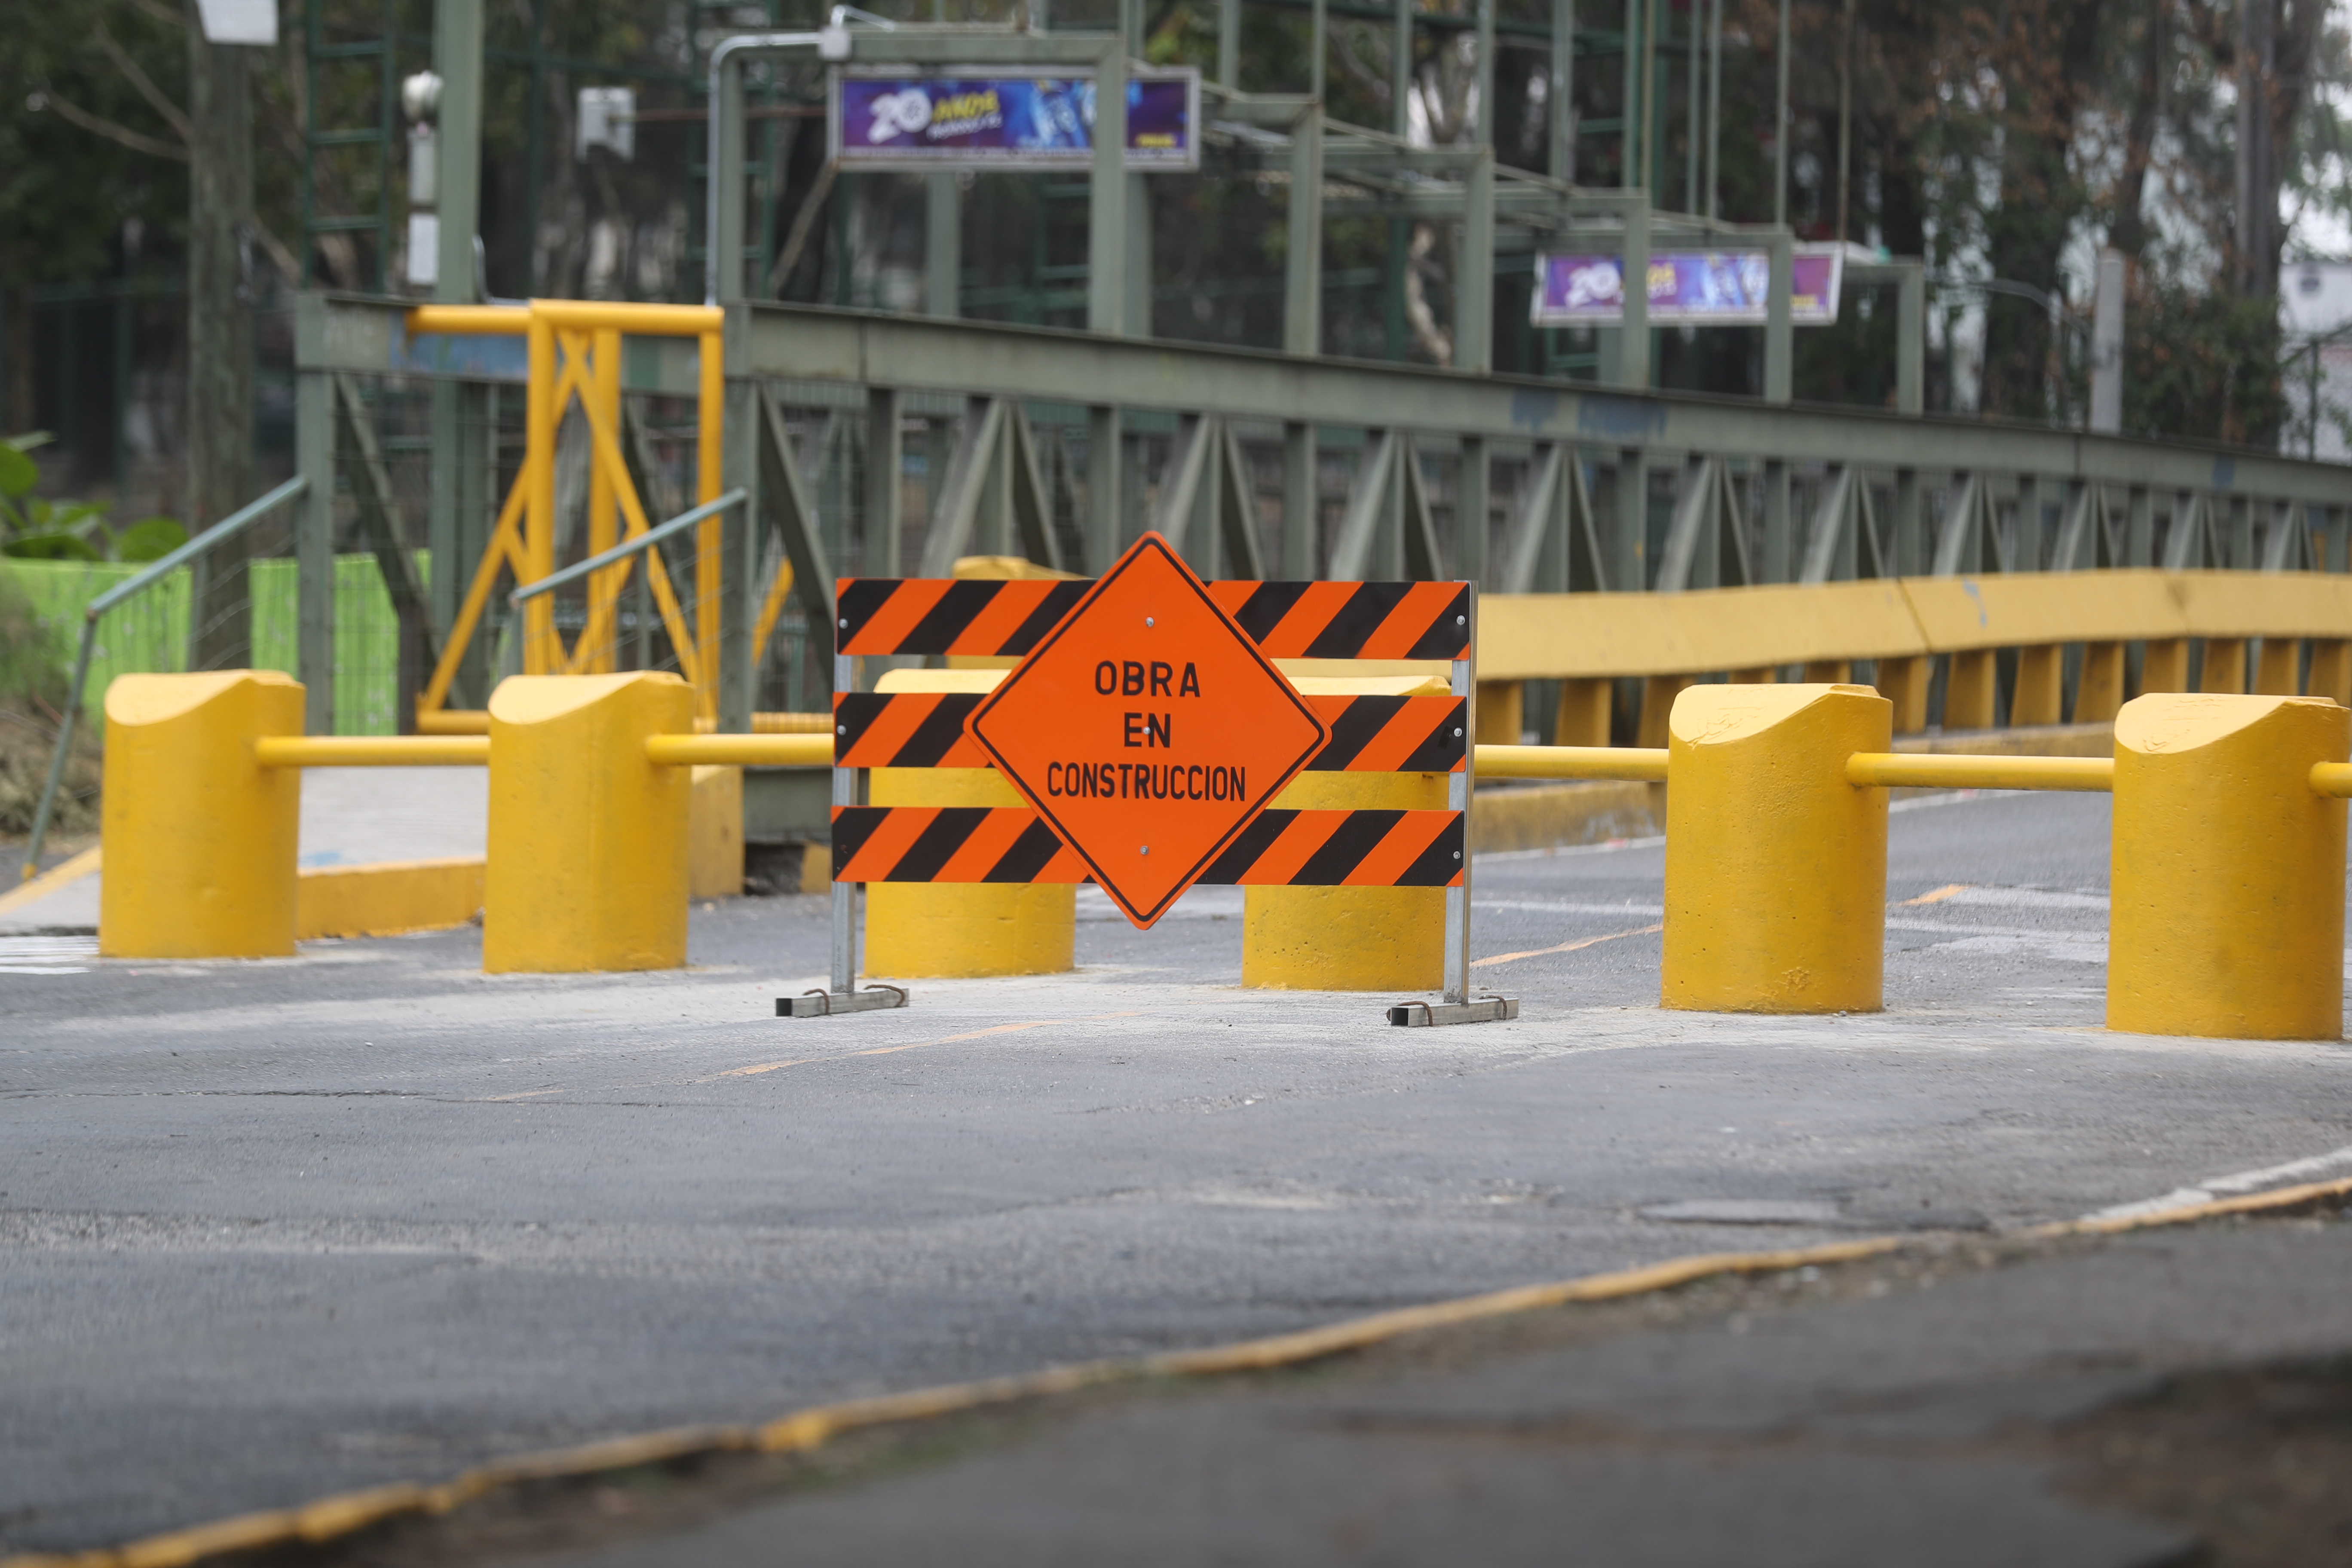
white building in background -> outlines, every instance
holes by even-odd
[[[2352,261],[2294,261],[2287,264],[2282,273],[2281,318],[2288,357],[2283,379],[2290,415],[2282,439],[2283,451],[2340,462],[2352,460],[2352,447],[2347,447],[2345,425],[2352,420]]]

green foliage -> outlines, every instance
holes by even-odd
[[[58,107],[58,101],[168,144],[179,138],[99,42],[101,30],[163,95],[184,103],[184,25],[173,16],[178,7],[131,0],[87,0],[74,5],[20,5],[8,7],[7,45],[0,49],[0,285],[13,291],[34,284],[82,279],[104,274],[128,222],[136,223],[149,249],[173,248],[186,222],[185,164],[180,161],[133,151],[71,122]]]
[[[2135,329],[2126,336],[2124,430],[2151,437],[2172,435],[2237,443],[2263,440],[2284,423],[2288,411],[2275,359],[2278,334],[2274,303],[2263,299],[2245,299],[2166,277],[2145,279],[2126,306]]]
[[[21,834],[29,831],[58,734],[58,721],[68,700],[72,650],[68,626],[40,616],[20,585],[0,572],[0,833]],[[79,727],[55,815],[54,828],[63,837],[85,832],[96,826],[96,797],[100,776],[99,739],[86,724]]]
[[[120,531],[115,537],[115,559],[122,563],[143,563],[161,559],[185,542],[188,537],[185,528],[175,520],[168,517],[157,516],[141,520]]]
[[[109,525],[104,508],[94,503],[51,500],[34,494],[40,470],[28,452],[49,438],[44,434],[0,439],[0,554],[19,559],[140,562],[157,560],[187,540],[184,528],[173,519],[150,516],[118,531]]]

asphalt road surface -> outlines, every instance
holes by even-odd
[[[1524,999],[1519,1022],[1451,1030],[1387,1029],[1376,998],[1239,991],[1240,896],[1205,889],[1148,934],[1088,900],[1075,976],[920,985],[908,1011],[779,1022],[772,997],[822,983],[825,912],[821,900],[734,900],[697,910],[687,973],[586,978],[482,977],[475,931],[311,945],[286,963],[102,963],[55,941],[31,963],[0,946],[0,1549],[74,1548],[383,1480],[437,1478],[488,1457],[677,1423],[760,1418],[817,1400],[1308,1326],[1370,1310],[1722,1247],[1798,1243],[1904,1227],[2010,1227],[2190,1192],[2236,1192],[2352,1171],[2352,1056],[2342,1045],[2177,1041],[2102,1032],[2106,800],[2046,795],[1910,802],[1892,819],[1886,1014],[1791,1021],[1656,1010],[1661,854],[1654,843],[1479,862],[1475,941],[1482,983]]]

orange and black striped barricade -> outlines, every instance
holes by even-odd
[[[1466,829],[1473,787],[1467,704],[1475,687],[1475,588],[1468,583],[1228,582],[1207,584],[1208,595],[1266,659],[1444,660],[1451,666],[1448,695],[1305,697],[1328,735],[1304,770],[1446,773],[1445,810],[1258,809],[1207,858],[1194,880],[1208,885],[1445,889],[1444,1001],[1391,1006],[1390,1022],[1412,1026],[1517,1017],[1517,1001],[1468,994],[1469,841]],[[863,883],[1071,883],[1098,879],[1085,855],[1031,807],[862,805],[856,801],[860,769],[975,767],[992,762],[970,725],[988,694],[857,691],[857,659],[883,656],[1028,658],[1052,637],[1094,584],[1087,581],[845,579],[837,584],[833,833],[833,971],[830,994],[779,999],[779,1015],[800,1016],[904,1003],[899,990],[858,990],[855,886]],[[1087,761],[1055,785],[1131,800],[1222,800],[1243,784],[1212,767]]]

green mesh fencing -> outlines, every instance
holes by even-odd
[[[373,554],[338,556],[335,572],[335,708],[338,734],[396,734],[398,624]],[[107,613],[100,620],[84,702],[86,721],[102,725],[104,692],[115,676],[127,673],[179,672],[188,667],[190,572],[183,568]],[[60,685],[69,675],[85,605],[142,569],[138,565],[0,559],[0,573],[20,590],[50,631]],[[299,567],[291,558],[257,559],[248,564],[251,667],[297,674]],[[413,552],[418,575],[429,584],[430,551]]]

